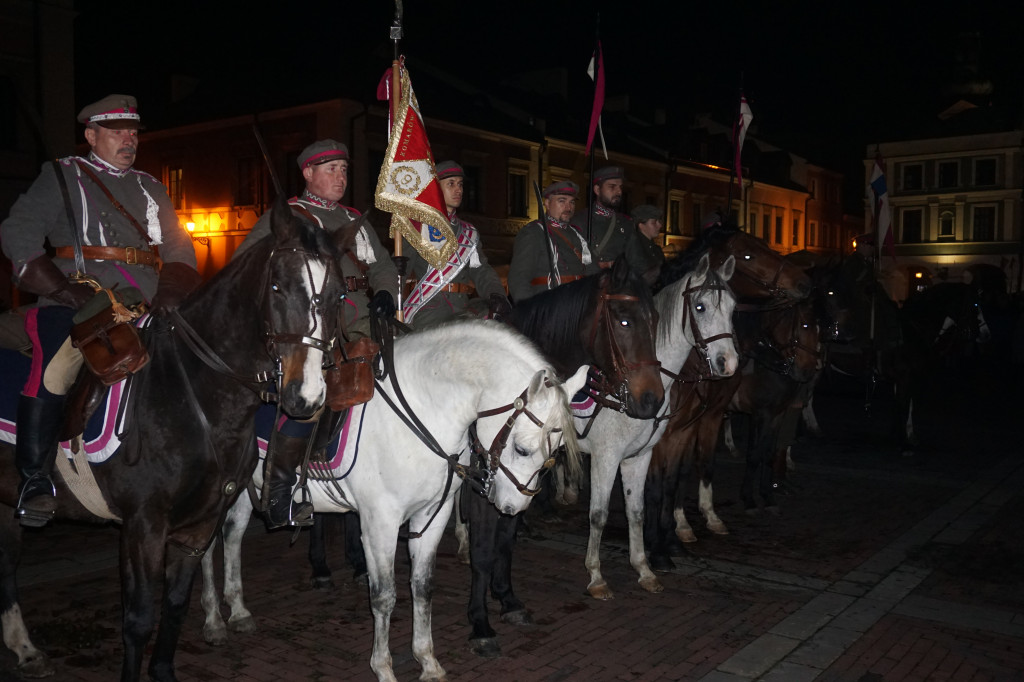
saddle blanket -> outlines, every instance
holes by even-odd
[[[361,433],[363,408],[352,408],[344,415],[340,430],[327,445],[325,453],[326,463],[311,462],[310,468],[315,472],[331,475],[335,478],[343,478],[351,469],[351,465],[344,460],[349,439],[354,437],[356,446],[352,451],[350,458],[353,465],[358,453],[359,432]],[[255,421],[255,429],[260,458],[265,458],[268,445],[277,413],[276,406],[267,404],[262,406],[257,413]],[[300,422],[281,416],[276,427],[281,435],[298,438],[308,438],[314,426],[313,422]],[[358,412],[359,416],[354,435],[352,429],[353,415]],[[346,471],[341,471],[344,464]]]
[[[590,417],[594,414],[597,404],[591,395],[584,390],[582,390],[575,395],[569,405],[575,418],[586,419]]]

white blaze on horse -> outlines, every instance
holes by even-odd
[[[395,341],[393,374],[403,396],[398,396],[390,380],[381,382],[370,402],[350,409],[338,449],[308,482],[315,513],[359,511],[375,629],[371,667],[380,680],[394,680],[389,643],[390,616],[396,602],[395,557],[399,528],[408,521],[413,605],[413,652],[423,669],[420,680],[443,680],[446,674],[435,657],[431,629],[430,589],[437,548],[451,513],[454,494],[463,481],[452,473],[470,469],[475,451],[484,455],[490,480],[489,500],[505,513],[514,514],[526,508],[539,486],[541,473],[564,441],[570,465],[577,466],[579,457],[568,399],[584,386],[586,366],[563,384],[556,380],[554,370],[526,338],[506,326],[492,322],[459,322],[406,336]],[[438,453],[413,431],[401,401],[409,408],[442,452]],[[225,553],[238,552],[238,537],[225,539]],[[260,489],[262,469],[259,465],[253,478]],[[204,608],[215,608],[217,600],[204,598]],[[477,446],[471,448],[474,423]],[[235,532],[244,532],[244,523]]]
[[[600,571],[600,542],[607,519],[609,500],[617,469],[621,474],[629,531],[630,563],[640,576],[638,582],[647,591],[660,592],[663,588],[647,562],[642,535],[644,488],[652,450],[664,431],[670,402],[666,401],[655,420],[634,419],[621,412],[607,409],[598,411],[585,437],[580,439],[580,449],[591,454],[590,535],[585,563],[590,575],[588,591],[594,598],[607,599],[614,597]],[[710,268],[708,255],[703,255],[692,272],[655,294],[655,305],[659,314],[657,337],[657,356],[663,368],[663,380],[666,394],[693,350],[699,352],[710,377],[729,377],[737,370],[739,358],[733,342],[732,316],[736,301],[727,283],[734,273],[735,261],[730,256],[717,271]],[[577,429],[587,429],[588,419],[577,417]]]

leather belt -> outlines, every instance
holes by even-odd
[[[352,291],[357,290],[365,290],[369,289],[369,283],[367,277],[348,276],[344,278],[348,290]]]
[[[611,268],[615,261],[607,260],[602,260],[597,263],[601,269],[607,269]]]
[[[155,267],[159,261],[153,252],[132,247],[123,247],[83,246],[82,250],[83,258],[93,260],[113,260],[123,262],[130,265],[136,264]],[[57,258],[75,259],[75,251],[73,246],[59,246],[55,250]]]
[[[557,281],[558,284],[563,284],[576,281],[582,279],[583,275],[568,275],[559,277]],[[549,282],[547,277],[537,277],[530,280],[530,284],[533,286],[545,285]]]
[[[441,292],[471,295],[476,291],[475,285],[467,283],[451,283],[438,289]],[[410,296],[419,280],[406,280],[406,286],[403,291],[403,296],[406,297]],[[429,291],[433,287],[428,287]]]

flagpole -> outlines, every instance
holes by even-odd
[[[739,177],[739,183],[743,183],[737,167],[740,161],[740,152],[736,150],[739,143],[737,132],[737,123],[742,115],[743,81],[743,75],[741,71],[739,88],[735,115],[733,120],[734,124],[733,128],[734,160],[733,167],[730,172],[727,196],[726,219],[732,214],[733,179]],[[740,196],[742,201],[742,187],[740,184]]]
[[[594,181],[594,157],[593,150],[589,146],[590,140],[588,139],[589,172],[587,188],[587,195],[588,199],[587,210],[586,240],[588,244],[592,244],[593,205],[594,201],[593,185]],[[603,71],[603,57],[600,53],[600,13],[598,12],[596,17],[595,32],[594,64],[595,68],[594,78],[595,94],[595,101],[598,95],[598,70]],[[606,161],[607,153],[604,146],[603,131],[601,131],[602,145],[605,150]],[[600,113],[598,113],[598,128],[600,128]],[[603,110],[603,101],[601,106]]]
[[[394,19],[390,29],[390,38],[394,44],[391,77],[391,124],[389,135],[398,134],[394,127],[397,125],[400,101],[399,95],[401,86],[400,71],[401,67],[400,50],[400,42],[403,36],[403,28],[402,24],[403,12],[402,0],[395,0],[396,11]],[[396,310],[396,319],[401,322],[405,322],[403,307],[403,289],[408,260],[403,254],[402,236],[399,230],[392,229],[394,236],[394,254],[392,259],[395,264],[398,275]]]

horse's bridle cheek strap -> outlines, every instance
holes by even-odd
[[[532,496],[540,491],[528,489],[529,484],[545,470],[554,465],[554,458],[549,456],[539,470],[533,473],[525,485],[519,482],[515,475],[501,462],[501,455],[505,448],[515,422],[520,415],[525,415],[536,425],[540,428],[544,428],[544,422],[538,418],[527,408],[527,401],[528,389],[525,390],[511,403],[501,407],[478,412],[477,419],[496,416],[510,410],[512,412],[493,439],[490,448],[486,450],[488,474],[492,477],[498,471],[502,471],[522,494]],[[478,438],[474,445],[480,452],[484,451]],[[551,383],[545,380],[545,385],[551,387]]]

